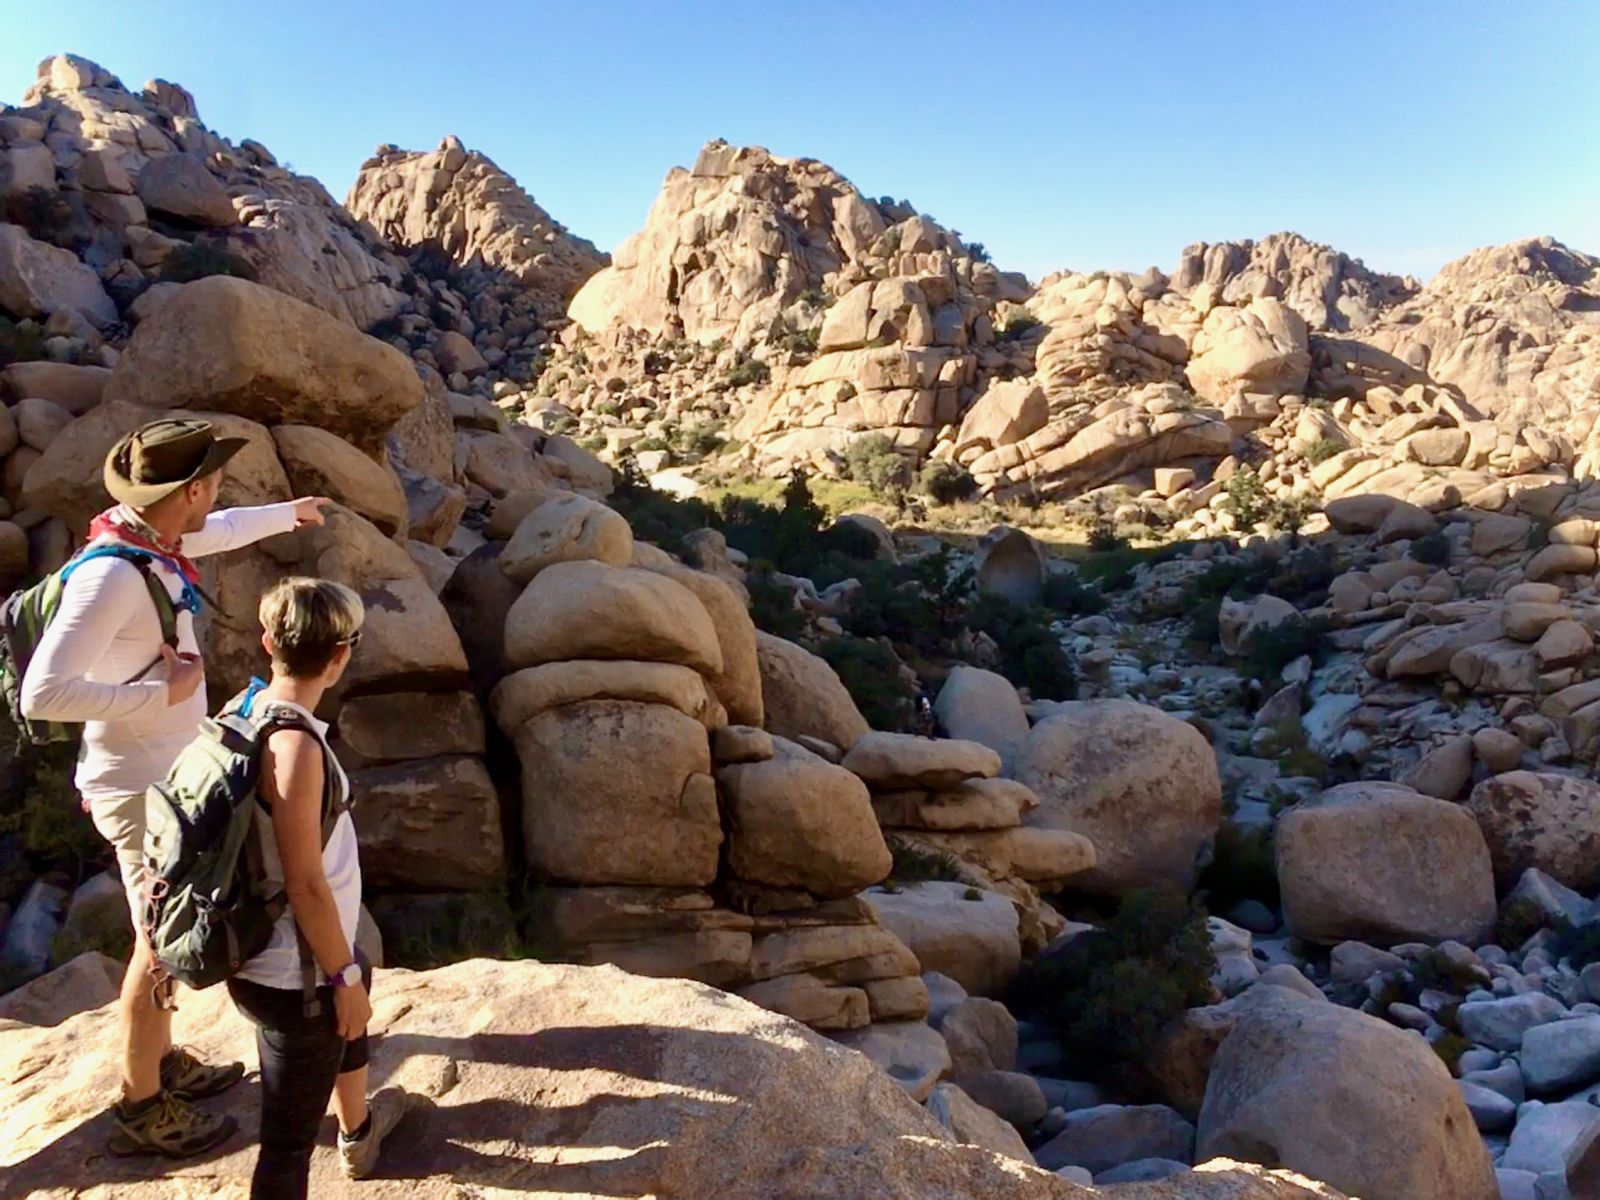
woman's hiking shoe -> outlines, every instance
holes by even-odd
[[[214,1066],[206,1063],[184,1047],[174,1047],[164,1056],[160,1068],[160,1085],[162,1090],[180,1100],[192,1101],[216,1095],[240,1081],[245,1073],[244,1064],[237,1062]]]
[[[231,1116],[204,1113],[183,1100],[163,1091],[145,1101],[129,1105],[125,1100],[114,1108],[115,1127],[109,1138],[109,1152],[119,1157],[158,1155],[171,1158],[185,1158],[204,1153],[226,1140],[238,1129],[238,1122]]]
[[[367,1178],[375,1168],[384,1138],[395,1128],[406,1113],[410,1098],[402,1088],[390,1087],[377,1092],[368,1101],[369,1113],[364,1132],[353,1139],[341,1132],[338,1137],[338,1148],[345,1176],[357,1180]]]

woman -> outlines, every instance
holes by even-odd
[[[352,949],[362,897],[355,829],[348,812],[349,782],[326,742],[327,726],[312,715],[327,689],[341,678],[359,641],[364,612],[360,598],[346,586],[326,580],[295,577],[282,580],[265,594],[259,606],[264,646],[271,660],[270,682],[252,681],[239,710],[257,722],[287,721],[267,735],[262,760],[258,822],[267,876],[282,884],[289,904],[264,951],[244,964],[228,984],[236,1005],[256,1024],[263,1098],[260,1150],[252,1182],[252,1200],[305,1199],[311,1154],[331,1095],[339,1126],[338,1145],[345,1174],[359,1180],[372,1172],[383,1140],[405,1113],[407,1094],[393,1087],[367,1099],[370,970]]]

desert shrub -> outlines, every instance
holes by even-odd
[[[1311,444],[1305,452],[1305,458],[1314,465],[1320,464],[1343,452],[1347,447],[1335,439],[1324,437]]]
[[[108,856],[108,847],[81,809],[73,781],[76,747],[69,744],[43,747],[20,746],[8,763],[4,784],[0,789],[0,834],[16,834],[28,859],[39,873],[59,871],[70,875],[75,882],[83,879]],[[0,721],[0,737],[9,748],[16,736],[9,721]]]
[[[762,559],[784,573],[810,577],[825,542],[831,540],[822,535],[827,513],[814,498],[803,473],[796,469],[786,483],[780,505],[774,506],[746,497],[729,495],[723,498],[718,510],[716,523],[732,544],[754,559]]]
[[[958,861],[950,853],[914,843],[893,835],[884,838],[892,856],[891,881],[896,884],[910,884],[933,881],[960,882],[965,878]]]
[[[983,242],[972,242],[967,244],[966,251],[967,255],[977,263],[992,263],[992,257]]]
[[[1207,905],[1212,910],[1224,914],[1243,900],[1256,900],[1275,910],[1281,901],[1276,867],[1272,831],[1267,828],[1244,829],[1226,821],[1218,830],[1212,860],[1199,877],[1199,887],[1207,892]]]
[[[768,343],[779,350],[802,356],[808,356],[814,354],[818,348],[820,332],[820,328],[802,329],[797,327],[781,315],[774,317],[768,329]]]
[[[819,655],[833,667],[868,723],[875,729],[896,732],[912,732],[917,712],[918,691],[903,678],[902,663],[890,645],[883,641],[848,637],[835,637],[825,640],[818,648]]]
[[[4,221],[20,225],[34,238],[54,244],[69,247],[75,239],[73,234],[74,212],[66,196],[54,188],[36,187],[6,197],[3,206]]]
[[[1333,782],[1327,761],[1310,745],[1302,723],[1298,717],[1290,717],[1274,725],[1266,745],[1262,748],[1264,756],[1278,760],[1282,776],[1310,778],[1325,786]]]
[[[1130,544],[1127,538],[1119,533],[1110,517],[1099,513],[1089,525],[1087,544],[1090,551],[1094,553],[1110,553],[1130,548]]]
[[[1220,610],[1223,599],[1222,595],[1221,596],[1191,597],[1186,607],[1188,612],[1186,640],[1196,646],[1207,649],[1217,645],[1220,639]]]
[[[55,963],[64,963],[83,953],[98,952],[119,961],[125,961],[130,957],[133,946],[132,924],[118,922],[114,924],[96,925],[78,922],[71,925],[60,928],[51,940],[51,960]]]
[[[1474,1043],[1468,1038],[1458,1033],[1447,1031],[1434,1038],[1429,1044],[1433,1050],[1454,1077],[1460,1077],[1460,1059],[1463,1053],[1473,1047]]]
[[[625,463],[615,475],[614,490],[606,502],[629,521],[638,540],[651,542],[674,554],[681,553],[685,534],[711,526],[716,522],[717,510],[699,498],[680,498],[652,488],[632,463]]]
[[[716,453],[728,444],[720,423],[713,420],[703,420],[679,428],[672,438],[672,448],[682,458],[691,462],[699,461]]]
[[[1557,960],[1566,959],[1573,970],[1581,971],[1584,967],[1600,960],[1600,924],[1590,923],[1575,925],[1562,917],[1554,924],[1555,936],[1551,948]],[[1503,943],[1509,948],[1515,948],[1520,942]]]
[[[1100,1067],[1143,1060],[1153,1048],[1164,1027],[1188,1008],[1209,1002],[1212,992],[1210,978],[1216,967],[1203,908],[1174,890],[1141,890],[1127,895],[1106,927],[1077,936],[1060,949],[1042,956],[1023,970],[1007,997],[1013,1010],[1049,1024],[1060,1038],[1071,1062]]]
[[[1107,603],[1105,598],[1098,588],[1085,584],[1077,573],[1066,571],[1054,571],[1046,574],[1040,603],[1056,615],[1071,617],[1089,615],[1103,611]]]
[[[1320,510],[1320,500],[1314,495],[1302,494],[1283,498],[1269,498],[1266,503],[1263,522],[1269,530],[1279,533],[1297,534],[1310,518]]]
[[[917,490],[939,504],[953,504],[971,499],[977,493],[977,482],[965,469],[956,464],[945,461],[931,461],[923,467],[918,479]]]
[[[486,957],[505,960],[526,957],[507,898],[497,892],[384,897],[370,908],[383,937],[385,957],[390,964],[411,969],[430,969],[471,958]]]
[[[968,619],[972,627],[989,635],[999,647],[1000,660],[996,668],[1014,685],[1027,688],[1033,699],[1069,700],[1076,697],[1077,678],[1071,657],[1061,645],[1050,624],[1052,613],[1037,607],[1023,607],[995,595],[980,595],[973,601]]]
[[[969,609],[973,599],[971,569],[955,570],[953,553],[947,545],[936,552],[900,566],[877,561],[857,565],[854,575],[862,584],[862,592],[843,621],[847,630],[857,637],[887,637],[908,660],[933,659],[947,655],[970,622]]]
[[[1134,582],[1137,567],[1147,558],[1123,539],[1113,534],[1108,538],[1091,537],[1091,551],[1079,565],[1079,575],[1086,581],[1097,585],[1101,592],[1114,592],[1124,590]]]
[[[1329,585],[1345,568],[1333,546],[1324,544],[1315,546],[1301,546],[1274,563],[1270,563],[1261,589],[1302,606],[1315,606],[1325,601]]]
[[[1499,908],[1493,941],[1497,945],[1512,950],[1518,948],[1536,933],[1550,924],[1549,918],[1539,904],[1527,896],[1506,900]]]
[[[1419,563],[1442,567],[1449,564],[1451,549],[1449,540],[1442,531],[1435,531],[1412,540],[1407,555]]]
[[[1222,510],[1233,518],[1236,526],[1242,532],[1253,532],[1266,519],[1269,509],[1269,500],[1260,477],[1253,472],[1241,469],[1229,477],[1224,486],[1225,496],[1221,504]]]
[[[756,561],[745,577],[751,617],[757,628],[770,634],[794,641],[805,631],[806,621],[803,612],[796,606],[794,590],[775,579],[770,563]]]
[[[1303,655],[1308,655],[1315,661],[1320,654],[1323,636],[1329,626],[1324,618],[1287,620],[1253,631],[1248,639],[1244,655],[1244,674],[1268,687],[1277,685],[1284,667]]]
[[[725,375],[725,380],[730,387],[737,387],[766,383],[770,378],[770,369],[766,363],[742,354]]]
[[[386,341],[404,337],[404,323],[397,313],[374,321],[367,327],[366,332],[370,336]]]
[[[874,433],[857,438],[846,447],[844,455],[848,477],[866,486],[875,494],[899,504],[914,480],[911,460],[896,450],[893,441],[887,435]]]
[[[15,321],[5,315],[0,315],[0,367],[19,362],[37,361],[44,357],[43,343],[44,339],[42,327],[36,322],[31,320]]]
[[[1268,592],[1292,602],[1313,606],[1324,598],[1328,586],[1343,569],[1331,545],[1302,546],[1275,560],[1262,556],[1248,555],[1216,561],[1203,573],[1192,579],[1186,587],[1186,603],[1192,608],[1195,604],[1228,596],[1237,599]]]
[[[835,298],[831,293],[825,292],[817,287],[811,287],[802,291],[797,298],[798,302],[809,307],[817,309],[825,309],[829,307],[835,302]]]
[[[184,283],[216,275],[228,276],[254,281],[259,277],[256,268],[245,258],[224,248],[201,241],[197,241],[173,250],[162,264],[159,278],[166,282]]]
[[[597,453],[605,448],[607,443],[605,436],[599,433],[579,440],[578,444],[589,451]]]
[[[1018,341],[1029,332],[1042,324],[1040,320],[1028,312],[1020,312],[1012,315],[998,334],[998,341],[1003,342]]]

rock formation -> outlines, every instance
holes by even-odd
[[[606,258],[590,243],[569,233],[487,156],[467,149],[452,135],[430,153],[407,152],[390,145],[381,146],[362,166],[345,204],[357,219],[369,222],[390,244],[410,249],[436,244],[456,265],[486,267],[500,271],[536,295],[542,316],[558,319],[585,280],[606,265]]]
[[[479,153],[379,151],[342,207],[258,145],[212,134],[183,89],[157,80],[135,95],[93,63],[47,59],[24,106],[0,112],[0,584],[8,588],[59,566],[104,498],[97,467],[114,439],[158,412],[200,413],[248,443],[230,467],[224,505],[328,494],[329,522],[206,564],[208,674],[218,702],[259,666],[255,598],[289,570],[345,580],[369,602],[362,652],[326,712],[353,783],[371,913],[361,937],[406,965],[533,953],[582,966],[487,963],[393,976],[378,1005],[394,1072],[436,1101],[405,1165],[422,1194],[523,1183],[584,1194],[1077,1195],[1090,1180],[1130,1197],[1583,1195],[1600,1070],[1594,821],[1600,802],[1600,522],[1598,262],[1545,238],[1470,253],[1421,287],[1289,234],[1187,249],[1173,273],[1061,272],[1033,286],[905,202],[868,198],[824,164],[716,142],[668,178],[645,226],[607,265]],[[28,809],[58,785],[0,750],[0,984],[0,1071],[19,1085],[3,1143],[27,1184],[156,1192],[136,1166],[78,1177],[110,1074],[109,1040],[122,891]],[[778,536],[740,507],[676,506],[602,460],[711,478],[851,472],[975,485],[986,507],[958,532],[796,506]],[[1077,564],[1034,535],[1062,516],[1093,523]],[[1215,1152],[1308,1170],[1327,1186],[1197,1161]],[[245,1159],[233,1152],[168,1186],[210,1195]],[[207,1048],[230,1049],[242,1026],[211,1020]],[[707,1111],[730,1099],[743,1115],[736,1139]],[[566,1098],[522,1109],[529,1087]]]

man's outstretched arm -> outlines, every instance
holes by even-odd
[[[321,525],[324,521],[323,506],[330,502],[325,497],[307,497],[284,503],[263,506],[234,508],[214,512],[207,517],[204,528],[184,536],[181,549],[188,557],[200,557],[224,552],[246,546],[262,539],[308,525]]]

